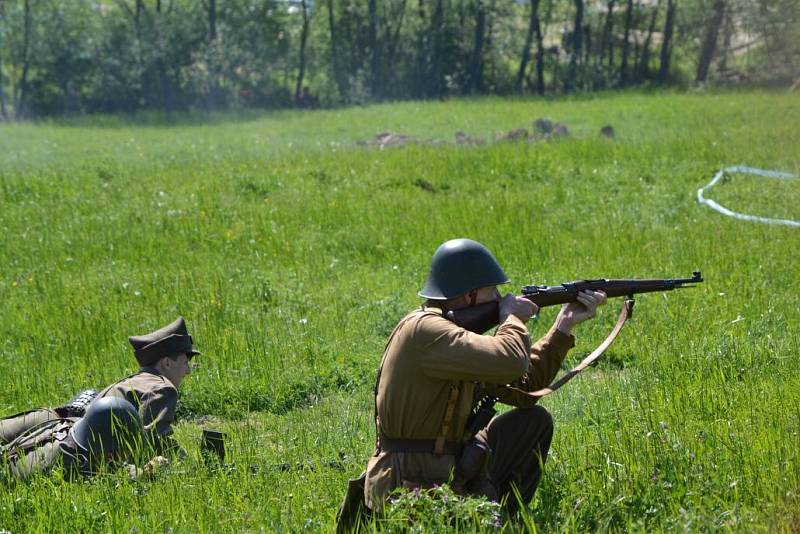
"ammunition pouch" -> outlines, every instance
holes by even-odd
[[[74,417],[80,418],[85,415],[86,410],[93,400],[98,396],[99,392],[88,388],[87,390],[81,391],[63,405],[53,409],[61,418]]]

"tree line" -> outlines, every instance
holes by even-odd
[[[648,85],[683,85],[696,82],[792,83],[800,71],[800,9],[793,0],[71,0],[0,0],[0,120],[75,113],[302,106],[306,107],[483,94],[561,94]]]

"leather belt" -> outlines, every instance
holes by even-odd
[[[436,446],[436,439],[401,439],[387,438],[382,436],[379,440],[379,445],[381,452],[416,453],[433,453]],[[462,448],[462,444],[458,442],[445,442],[441,454],[446,455],[456,455],[460,454]]]

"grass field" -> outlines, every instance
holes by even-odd
[[[695,202],[695,192],[722,167],[736,164],[800,172],[800,95],[749,92],[724,94],[629,94],[559,100],[483,100],[390,104],[357,109],[164,119],[82,118],[67,122],[0,126],[0,415],[64,400],[83,387],[101,387],[136,368],[126,336],[145,333],[184,314],[202,355],[200,369],[184,381],[177,437],[191,455],[150,483],[108,476],[77,484],[42,478],[0,491],[0,532],[330,531],[348,478],[359,473],[373,449],[371,389],[385,339],[395,322],[415,305],[432,251],[445,239],[467,236],[487,244],[506,268],[514,284],[553,283],[588,277],[683,277],[700,268],[707,282],[692,290],[639,297],[635,316],[604,360],[544,402],[557,421],[553,449],[529,516],[541,531],[631,530],[654,531],[796,531],[800,526],[800,252],[800,230],[731,220]],[[800,180],[780,182],[738,176],[712,189],[709,195],[735,211],[800,220]],[[454,146],[455,131],[488,139],[543,116],[567,124],[570,137],[549,142]],[[202,426],[216,426],[228,432],[231,464],[222,470],[206,469],[197,455]],[[581,325],[566,365],[575,363],[603,338],[616,320],[615,301],[593,323]],[[356,145],[384,130],[448,142],[439,146],[411,145],[383,150]],[[532,333],[543,335],[555,313],[547,309]],[[606,123],[617,130],[613,141],[598,136]]]

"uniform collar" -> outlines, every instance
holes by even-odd
[[[142,372],[159,376],[163,376],[161,372],[156,368],[153,366],[143,366],[145,367],[141,367],[139,372],[142,373]]]

